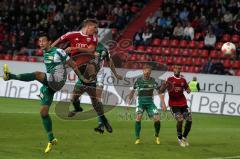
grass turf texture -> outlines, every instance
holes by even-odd
[[[240,156],[240,147],[239,140],[240,136],[239,117],[224,116],[200,114],[193,114],[193,126],[189,137],[190,147],[183,148],[178,145],[176,135],[175,124],[175,120],[163,120],[160,134],[161,140],[161,145],[156,145],[154,141],[154,133],[153,122],[149,120],[142,121],[142,127],[141,138],[142,144],[138,145],[134,145],[135,138],[134,135],[134,120],[129,118],[125,120],[125,109],[121,108],[116,108],[107,114],[115,131],[111,134],[106,132],[102,135],[96,133],[92,130],[97,124],[96,119],[84,121],[65,121],[52,114],[54,132],[59,141],[58,145],[54,147],[52,151],[48,154],[44,154],[43,152],[47,143],[47,137],[42,125],[39,113],[39,101],[33,100],[16,99],[4,98],[0,98],[0,159],[34,159],[38,158],[55,159],[118,159],[127,159],[166,158],[170,159],[181,158],[188,159],[221,157],[230,156]],[[50,112],[53,112],[53,105]],[[133,108],[130,112],[134,113]]]

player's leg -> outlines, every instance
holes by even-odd
[[[145,109],[141,108],[143,107],[138,105],[136,109],[136,113],[135,126],[135,138],[136,136],[135,144],[139,144],[141,143],[140,140],[141,124],[142,117],[144,110]]]
[[[98,102],[96,92],[96,84],[94,84],[92,85],[87,87],[86,91],[88,94],[90,96],[93,107],[101,121],[102,121],[105,127],[109,133],[113,133],[111,132],[113,131],[111,126],[104,114],[103,106],[101,102]]]
[[[188,135],[191,129],[192,125],[192,114],[189,108],[188,107],[184,107],[186,108],[183,108],[184,112],[183,115],[184,113],[184,118],[186,122],[185,121],[185,125],[183,135],[183,140],[186,146],[190,146],[189,145],[187,138]]]
[[[40,93],[41,101],[41,105],[42,105],[40,109],[40,113],[42,120],[43,125],[45,130],[46,130],[48,137],[48,139],[49,141],[45,150],[45,153],[47,153],[51,151],[53,144],[54,146],[57,142],[57,140],[54,136],[52,130],[52,122],[51,118],[49,114],[49,108],[53,100],[54,92],[55,91],[53,91],[47,87],[48,86],[43,85],[40,90],[41,94]]]
[[[103,105],[102,103],[101,96],[102,98],[103,85],[101,85],[98,83],[97,82],[96,93],[98,104],[99,105]],[[99,116],[98,118],[98,127],[96,128],[95,129],[96,132],[103,133],[104,131],[104,125],[102,120]]]
[[[39,72],[25,73],[16,75],[9,72],[8,65],[5,64],[4,67],[4,79],[5,81],[10,80],[16,80],[25,81],[29,82],[27,81],[32,81],[36,80],[40,82],[45,84],[44,81],[46,77],[44,76],[46,76],[45,73],[41,72]]]
[[[171,112],[175,118],[177,122],[176,127],[177,131],[177,135],[178,141],[180,145],[180,146],[185,147],[185,145],[182,140],[182,127],[184,119],[183,115],[180,108],[178,107],[171,107]]]
[[[82,82],[78,80],[74,87],[74,89],[71,95],[71,101],[74,107],[74,110],[70,112],[69,111],[68,117],[72,117],[76,115],[78,112],[82,112],[83,110],[81,106],[80,107],[80,102],[79,98],[85,91],[85,86],[81,83]]]
[[[156,140],[155,138],[156,144],[160,144],[160,140],[159,136],[161,125],[160,120],[160,116],[158,111],[157,108],[154,103],[151,104],[146,107],[147,114],[148,113],[149,118],[153,119],[154,123],[155,134]]]

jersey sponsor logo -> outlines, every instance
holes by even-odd
[[[87,37],[86,40],[88,43],[92,40],[91,39],[90,37]]]
[[[77,47],[86,48],[88,45],[87,44],[77,43],[76,45]]]
[[[48,60],[53,60],[55,58],[52,56],[48,56]]]

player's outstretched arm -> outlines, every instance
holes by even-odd
[[[51,44],[51,47],[55,47],[56,46],[61,42],[61,39],[59,38]]]
[[[120,80],[123,80],[123,77],[116,72],[116,69],[114,64],[111,58],[110,61],[107,62],[107,64],[110,68],[116,78]]]
[[[91,45],[87,48],[77,47],[68,47],[64,50],[69,53],[72,51],[82,52],[87,53],[94,54],[96,47],[95,45]]]
[[[163,82],[159,89],[158,93],[159,93],[160,100],[162,104],[161,106],[163,111],[166,111],[167,107],[164,99],[165,98],[164,93],[166,91],[167,87],[167,82],[165,82],[167,81]]]

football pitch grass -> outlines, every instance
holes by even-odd
[[[193,126],[189,138],[190,147],[183,148],[178,145],[176,136],[175,121],[170,116],[169,112],[163,114],[164,118],[161,123],[161,130],[160,135],[161,141],[161,145],[156,145],[154,141],[154,133],[153,122],[146,119],[142,121],[141,145],[134,145],[135,138],[134,135],[134,118],[133,120],[134,109],[130,109],[130,115],[125,116],[125,109],[118,107],[107,113],[107,115],[113,127],[113,133],[98,134],[92,130],[97,124],[96,118],[90,119],[85,121],[75,120],[66,121],[54,115],[54,104],[51,108],[53,124],[53,128],[55,135],[58,139],[58,143],[49,154],[44,154],[43,152],[47,143],[47,136],[43,128],[39,112],[39,101],[35,100],[14,99],[6,98],[0,98],[0,159],[40,159],[44,158],[49,159],[156,159],[192,159],[221,158],[225,157],[240,158],[240,117],[199,114],[193,113]],[[84,106],[86,110],[90,106]],[[169,118],[166,119],[166,114]]]

